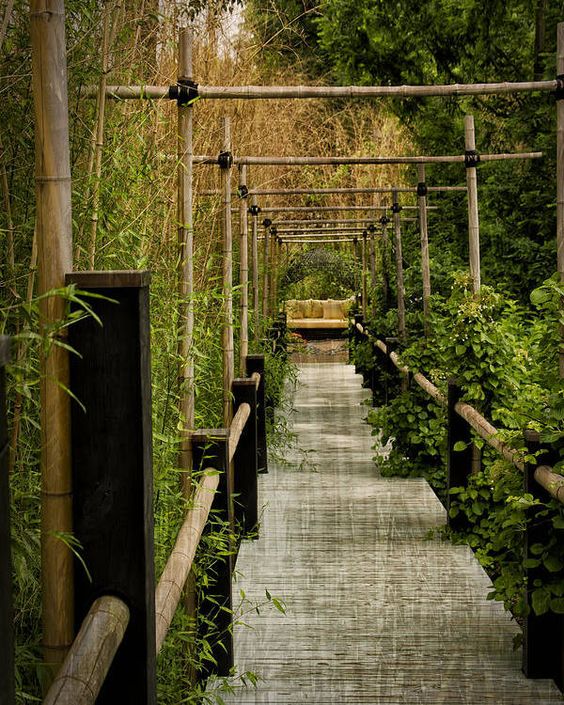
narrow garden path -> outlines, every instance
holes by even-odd
[[[485,600],[491,583],[468,547],[453,545],[429,534],[445,522],[445,510],[423,479],[389,479],[380,477],[372,458],[373,437],[363,419],[367,414],[361,380],[348,364],[301,365],[298,389],[290,421],[300,450],[291,452],[290,465],[271,463],[270,473],[260,478],[260,503],[265,506],[259,541],[243,543],[237,564],[238,578],[234,590],[235,599],[241,588],[252,602],[263,603],[266,590],[287,604],[285,616],[271,607],[243,616],[246,625],[235,628],[235,658],[239,668],[259,675],[258,687],[243,689],[225,698],[226,703],[317,704],[431,705],[556,703],[563,701],[552,681],[528,681],[520,672],[520,652],[513,650],[513,638],[519,631],[499,603]]]

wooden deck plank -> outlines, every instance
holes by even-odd
[[[480,704],[535,705],[563,702],[552,681],[529,681],[520,673],[520,653],[512,650],[512,641],[518,629],[498,602],[485,601],[491,583],[468,548],[428,538],[429,530],[445,524],[445,512],[427,483],[420,479],[381,478],[371,458],[373,438],[363,420],[367,409],[361,404],[367,395],[351,367],[339,364],[303,365],[291,419],[300,450],[289,453],[290,466],[272,463],[270,474],[260,477],[260,500],[265,507],[259,541],[244,543],[238,560],[235,593],[242,588],[250,600],[264,603],[265,589],[287,602],[286,616],[267,608],[242,616],[246,625],[235,629],[235,658],[240,671],[253,670],[261,679],[257,688],[244,688],[224,698],[228,704],[285,703],[400,705]]]

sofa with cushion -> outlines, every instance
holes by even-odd
[[[353,302],[352,300],[288,300],[286,304],[287,324],[289,329],[298,330],[345,330],[348,325],[348,314]]]

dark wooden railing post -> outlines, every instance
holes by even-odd
[[[257,391],[254,380],[246,378],[247,379],[235,379],[232,385],[234,414],[242,404],[247,403],[250,407],[250,414],[242,433],[233,459],[234,467],[235,518],[236,526],[241,528],[243,535],[248,535],[255,531],[258,523],[258,507],[257,484],[258,461],[257,410]]]
[[[265,373],[265,355],[249,355],[246,359],[246,373],[249,378],[256,371],[260,376],[260,382],[257,391],[257,423],[258,445],[257,451],[258,459],[258,473],[268,473],[268,467],[267,441],[266,432],[266,400]]]
[[[8,466],[9,440],[6,417],[5,366],[10,361],[10,339],[6,336],[0,336],[0,636],[0,704],[5,705],[15,705],[14,668],[13,612],[12,599],[12,581],[10,519],[10,500]]]
[[[466,486],[472,469],[472,450],[470,425],[455,411],[455,406],[462,396],[462,392],[456,381],[451,379],[448,383],[448,394],[447,421],[448,425],[447,438],[447,520],[448,526],[455,530],[461,529],[465,523],[463,517],[460,513],[455,517],[450,517],[450,509],[456,501],[449,491],[455,487]],[[455,450],[455,445],[460,443],[465,445],[464,450]]]
[[[217,556],[212,568],[215,584],[210,585],[207,592],[201,595],[198,608],[202,635],[210,640],[213,657],[218,665],[203,664],[201,674],[203,679],[212,673],[222,676],[227,676],[234,664],[232,621],[232,578],[235,559],[235,547],[233,541],[235,523],[233,512],[233,477],[229,461],[229,429],[202,429],[194,432],[192,438],[194,469],[201,471],[207,468],[213,468],[220,473],[218,489],[211,509],[224,524],[229,532],[227,538],[228,548],[227,555]],[[209,622],[214,625],[214,634],[207,636]]]
[[[79,354],[71,356],[71,390],[80,403],[73,402],[71,416],[72,432],[73,510],[74,533],[84,565],[77,560],[75,570],[75,620],[78,628],[96,598],[106,594],[115,594],[125,601],[132,613],[129,626],[97,701],[98,705],[120,702],[124,705],[154,705],[156,701],[155,608],[150,341],[149,298],[150,273],[132,272],[86,272],[67,275],[67,284],[75,284],[77,289],[104,297],[86,299],[103,324],[89,316],[69,327],[69,343]]]
[[[525,568],[526,579],[527,603],[529,607],[529,614],[524,618],[523,631],[522,671],[529,678],[552,678],[562,690],[563,682],[564,628],[563,616],[549,611],[541,615],[535,615],[531,603],[531,594],[535,588],[535,580],[545,581],[548,572],[543,567]],[[539,508],[531,507],[528,512],[527,523],[524,538],[524,558],[539,558],[530,552],[530,547],[536,543],[546,543],[547,533],[550,529],[551,523],[535,521]],[[524,491],[544,503],[550,501],[550,495],[534,480],[534,473],[540,461],[549,462],[553,459],[547,453],[537,460],[526,464],[524,476]],[[524,434],[528,454],[537,454],[541,449],[539,432],[526,430]]]

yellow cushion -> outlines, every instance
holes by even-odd
[[[327,319],[340,320],[343,318],[341,303],[340,301],[328,300],[323,303],[323,318]]]
[[[323,318],[324,315],[323,310],[323,302],[319,300],[312,300],[311,305],[312,303],[311,309],[312,313],[311,318]]]
[[[301,314],[300,302],[293,300],[287,300],[286,303],[286,309],[287,317],[291,319],[292,318],[299,318]]]

